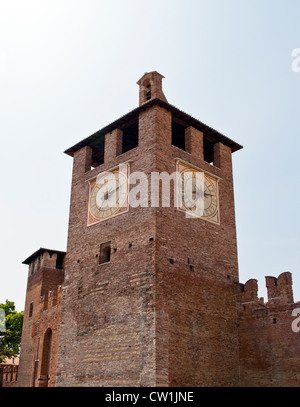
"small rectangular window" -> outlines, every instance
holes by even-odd
[[[107,242],[102,244],[101,244],[100,248],[100,252],[99,263],[101,264],[110,262],[111,256],[111,242]]]

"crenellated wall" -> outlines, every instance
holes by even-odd
[[[257,298],[258,287],[257,280],[251,279],[244,284],[236,283],[235,288],[239,321],[238,331],[239,337],[240,381],[240,386],[300,386],[300,335],[292,330],[293,315],[291,311],[295,308],[300,307],[300,303],[293,303],[292,276],[290,272],[284,272],[277,278],[270,276],[266,277],[266,282],[268,301],[264,302],[263,298]]]

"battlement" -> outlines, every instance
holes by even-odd
[[[23,261],[23,264],[29,265],[29,277],[33,276],[40,271],[45,268],[51,269],[62,270],[64,269],[64,261],[66,253],[61,251],[53,250],[42,248],[40,248]]]
[[[258,283],[256,279],[250,279],[244,284],[240,283],[236,283],[235,288],[235,293],[239,304],[244,311],[250,307],[255,309],[263,307],[269,308],[286,307],[294,302],[292,284],[292,274],[289,272],[284,272],[277,277],[270,276],[265,276],[268,300],[266,303],[262,297],[258,297]]]
[[[268,305],[280,303],[286,304],[290,304],[294,302],[293,296],[292,283],[292,274],[289,272],[285,272],[281,274],[277,278],[270,276],[265,277],[266,279],[266,284],[268,292]]]
[[[62,285],[58,286],[52,290],[48,291],[47,294],[40,296],[40,307],[41,311],[45,311],[57,306],[59,304],[61,304],[62,297],[63,291]]]

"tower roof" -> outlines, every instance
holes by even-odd
[[[137,82],[137,84],[140,85],[145,77],[150,76],[155,76],[153,75],[161,77],[162,79],[165,78],[165,77],[156,71],[151,71],[153,72],[148,72],[150,73],[146,72]]]
[[[145,103],[101,129],[96,132],[73,146],[64,151],[65,153],[73,157],[75,152],[86,146],[97,148],[104,140],[105,134],[106,134],[134,119],[138,117],[139,113],[153,106],[157,105],[164,108],[169,111],[179,120],[188,126],[192,126],[204,133],[209,138],[216,142],[221,142],[231,148],[232,152],[238,151],[244,147],[214,129],[195,118],[180,110],[174,106],[158,98],[153,98]]]
[[[28,265],[35,259],[45,252],[48,252],[49,254],[53,254],[57,253],[66,254],[66,252],[57,250],[53,250],[45,248],[40,248],[23,261],[22,264],[24,264]]]

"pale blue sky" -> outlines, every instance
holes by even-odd
[[[243,145],[244,149],[234,154],[235,193],[240,275],[241,283],[253,277],[259,280],[260,295],[266,297],[264,275],[278,276],[283,271],[293,272],[295,300],[300,300],[300,251],[299,188],[300,74],[291,70],[293,48],[300,48],[300,4],[298,0],[158,0],[118,0],[112,1],[90,0],[9,0],[0,0],[0,104],[1,236],[1,258],[0,303],[7,298],[16,302],[18,311],[24,307],[28,268],[20,263],[39,247],[66,250],[72,159],[62,151],[138,106],[138,88],[135,82],[147,71],[156,70],[165,76],[163,83],[165,94],[169,102]]]

